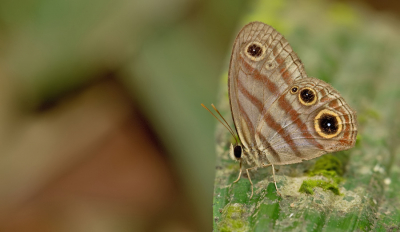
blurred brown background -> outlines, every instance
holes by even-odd
[[[185,0],[97,1],[27,0],[23,1],[1,0],[0,5],[0,217],[0,231],[212,231],[212,194],[214,179],[214,120],[199,104],[216,102],[221,72],[227,68],[231,44],[239,28],[238,23],[245,12],[251,9],[252,1],[226,0],[215,1]],[[400,5],[397,1],[368,1],[360,3],[376,11],[398,16]]]

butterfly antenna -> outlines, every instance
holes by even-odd
[[[218,110],[214,105],[215,104],[211,104],[211,105],[213,108],[219,115],[224,121],[229,128],[232,133],[235,134],[233,133],[234,131],[233,130],[221,114]]]
[[[223,125],[224,125],[225,128],[229,131],[236,141],[237,145],[238,143],[236,136],[234,134],[232,129],[226,121],[215,107],[212,103],[212,106],[221,117],[224,121],[227,124],[225,124],[213,113],[202,103],[201,102],[201,106],[205,108],[208,111]]]
[[[202,104],[202,106],[208,110],[215,118],[217,118],[218,121],[225,126],[232,135],[234,135],[234,132],[227,122],[224,118],[216,108],[213,104],[211,104],[214,109],[220,116],[223,120],[224,120],[225,124],[220,121],[209,109]]]

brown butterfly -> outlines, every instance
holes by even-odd
[[[278,194],[280,194],[276,185],[274,165],[283,165],[297,163],[315,158],[327,153],[349,149],[355,145],[357,130],[356,114],[333,87],[321,80],[313,78],[307,76],[302,63],[285,38],[272,27],[261,22],[252,22],[242,28],[235,40],[230,62],[228,85],[232,118],[241,142],[231,146],[231,155],[240,162],[240,170],[239,177],[234,183],[240,180],[243,164],[252,187],[251,199],[253,195],[253,185],[248,170],[272,166],[273,178]]]

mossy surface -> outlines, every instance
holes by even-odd
[[[309,172],[308,174],[309,176],[322,175],[328,178],[331,178],[337,176],[342,176],[344,171],[343,165],[340,159],[333,155],[329,154],[323,156],[317,160],[317,161],[313,167]]]
[[[307,193],[310,194],[314,194],[313,188],[315,187],[319,187],[325,190],[327,190],[331,191],[336,195],[340,195],[340,190],[339,192],[338,184],[333,182],[334,183],[324,180],[313,180],[309,179],[304,181],[303,182],[299,190],[299,192]]]
[[[326,178],[321,180],[316,180],[310,179],[304,180],[299,190],[299,192],[310,194],[314,194],[313,188],[318,187],[323,189],[326,191],[332,191],[334,194],[339,195],[341,194],[338,186],[343,180],[342,176],[344,171],[343,165],[341,160],[337,157],[333,155],[329,154],[322,157],[318,159],[314,165],[308,173],[308,176],[322,176]]]
[[[245,215],[244,215],[246,211],[243,204],[235,203],[233,204],[229,204],[224,208],[222,212],[222,216],[223,220],[221,220],[218,224],[218,231],[224,232],[237,231],[239,232],[244,231],[248,231],[248,222],[246,219]]]

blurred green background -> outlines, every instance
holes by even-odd
[[[132,0],[100,1],[84,0],[26,0],[22,1],[0,0],[0,230],[11,231],[212,231],[212,205],[215,163],[215,147],[214,130],[216,122],[200,105],[216,102],[218,89],[226,83],[219,77],[227,69],[231,45],[241,26],[253,19],[251,14],[258,1],[214,0]],[[396,26],[400,6],[397,1],[378,2],[372,1],[326,1],[326,5],[338,3],[351,6],[355,9],[367,9],[369,15],[377,15]],[[282,22],[291,26],[277,0],[264,2],[266,22],[286,32]],[[305,34],[297,38],[293,36],[289,40],[307,67],[317,65],[316,59],[324,59],[300,48]],[[309,18],[310,28],[315,23],[317,31],[322,26],[299,8],[298,17]],[[334,15],[340,23],[349,21],[346,13]],[[304,8],[325,7],[308,1]],[[327,75],[332,68],[328,61],[325,68]]]

